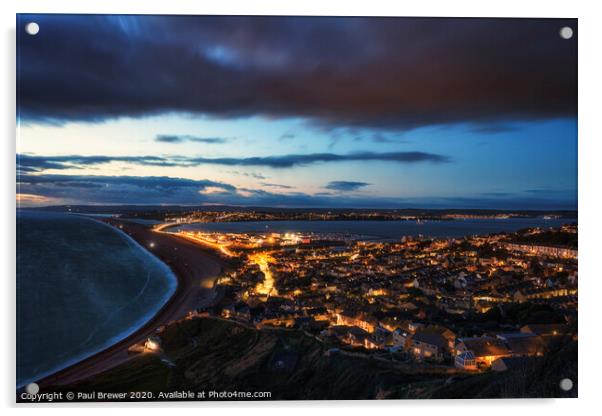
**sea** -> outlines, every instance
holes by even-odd
[[[60,370],[110,346],[134,332],[155,315],[174,293],[177,286],[176,278],[167,266],[124,233],[94,219],[74,214],[17,210],[17,388]]]
[[[475,219],[465,219],[445,221],[429,220],[421,222],[404,220],[396,221],[273,221],[196,223],[179,225],[170,229],[171,231],[184,230],[196,230],[208,232],[251,233],[266,233],[270,232],[283,233],[287,232],[332,234],[346,234],[360,236],[367,239],[384,240],[392,240],[399,239],[405,236],[420,236],[439,238],[458,238],[471,235],[484,235],[503,232],[513,232],[526,228],[537,227],[548,228],[576,222],[576,219],[545,219],[541,216],[531,218]]]

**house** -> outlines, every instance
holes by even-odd
[[[353,346],[361,346],[367,349],[375,349],[379,347],[374,341],[369,333],[363,329],[358,327],[350,327],[344,337],[343,341]]]
[[[398,328],[391,333],[391,343],[393,348],[399,349],[399,348],[403,349],[405,346],[408,339],[408,332],[404,331],[403,330]]]
[[[387,340],[388,339],[389,339],[391,335],[391,331],[387,329],[380,326],[377,326],[375,330],[373,336],[374,338],[379,344],[384,345]]]
[[[409,346],[410,353],[414,355],[414,357],[420,360],[425,359],[431,359],[439,361],[443,360],[444,354],[448,349],[449,342],[441,333],[430,331],[418,331],[412,337]]]
[[[455,357],[454,363],[457,368],[468,370],[477,370],[477,365],[476,360],[474,355],[471,351],[467,351],[459,354]]]
[[[356,347],[363,347],[369,349],[374,349],[379,347],[373,340],[371,334],[359,327],[339,326],[332,326],[327,329],[328,334],[337,338],[341,342]]]
[[[447,348],[450,353],[453,349],[455,344],[456,336],[454,332],[447,328],[440,326],[430,326],[426,328],[427,331],[434,332],[441,334],[448,342],[448,344]]]
[[[456,356],[466,352],[471,352],[473,355],[477,366],[491,366],[492,362],[499,358],[510,356],[511,352],[502,340],[497,338],[486,336],[481,337],[459,338],[456,347]]]
[[[394,331],[399,328],[400,328],[403,323],[403,322],[397,319],[397,317],[386,317],[380,321],[379,324],[384,328],[389,330],[390,331]]]
[[[356,313],[349,311],[344,311],[337,314],[337,325],[350,326],[355,326],[361,328],[366,331],[370,333],[374,332],[377,324],[377,322],[373,317],[367,316],[362,313]]]

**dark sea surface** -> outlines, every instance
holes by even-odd
[[[398,239],[404,236],[416,236],[421,235],[440,238],[456,238],[471,235],[483,235],[502,232],[513,232],[523,228],[534,227],[555,227],[577,221],[569,219],[517,218],[508,219],[473,219],[446,221],[427,221],[419,224],[415,221],[270,221],[248,222],[199,223],[179,225],[170,230],[196,230],[238,233],[273,232],[339,233],[360,235],[378,239]]]
[[[175,291],[177,284],[176,278],[168,267],[125,234],[107,225],[79,215],[44,212],[17,211],[17,386],[21,386],[66,367],[108,347],[132,333],[155,315]]]

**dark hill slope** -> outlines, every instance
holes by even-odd
[[[62,387],[56,390],[117,392],[140,391],[162,392],[179,391],[230,391],[271,392],[271,400],[304,399],[382,399],[471,397],[476,392],[483,391],[496,380],[485,375],[468,376],[449,368],[403,364],[367,357],[359,353],[343,352],[329,356],[325,354],[329,347],[300,331],[279,330],[259,330],[219,319],[200,318],[178,322],[169,326],[162,335],[165,353],[163,357],[147,354],[142,355],[121,366],[74,385]]]

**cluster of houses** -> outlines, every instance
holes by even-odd
[[[390,352],[403,352],[414,360],[438,363],[453,363],[456,367],[466,370],[473,370],[489,368],[496,370],[506,370],[513,360],[542,356],[557,341],[566,341],[566,337],[576,336],[567,324],[533,324],[521,326],[520,331],[511,332],[487,333],[477,337],[457,337],[455,333],[449,329],[438,325],[427,325],[411,322],[404,322],[397,325],[385,324],[375,326],[373,322],[363,321],[359,318],[347,317],[343,316],[339,325],[332,326],[325,333],[332,337],[338,338],[342,343],[371,350],[375,349],[386,350]]]
[[[228,305],[221,310],[221,317],[251,323],[260,328],[267,326],[305,330],[317,338],[329,344],[361,349],[399,354],[408,359],[417,361],[451,365],[464,370],[478,370],[491,368],[500,371],[506,370],[518,362],[543,356],[555,342],[566,341],[567,337],[576,337],[574,331],[566,324],[528,324],[513,332],[487,332],[479,336],[459,337],[450,329],[440,325],[429,325],[413,321],[397,321],[393,319],[385,319],[380,321],[369,315],[361,312],[343,311],[335,312],[323,307],[310,308],[303,312],[291,311],[285,316],[270,316],[258,315],[253,319],[253,310],[243,303]]]
[[[545,255],[555,257],[565,258],[572,259],[577,259],[578,255],[578,250],[573,248],[552,246],[535,245],[525,244],[511,243],[507,243],[503,246],[507,249],[511,251],[518,251],[535,255]]]
[[[444,363],[468,370],[483,368],[504,369],[522,360],[543,355],[553,339],[572,334],[564,324],[531,325],[491,328],[479,327],[478,318],[490,312],[504,311],[504,306],[523,303],[548,305],[568,322],[576,320],[577,300],[577,260],[571,256],[560,255],[556,252],[519,250],[507,245],[507,234],[452,240],[405,239],[398,243],[355,241],[345,245],[283,249],[269,252],[272,260],[268,266],[275,280],[277,295],[256,294],[256,288],[263,278],[262,269],[251,262],[220,278],[216,283],[228,288],[230,301],[215,312],[223,318],[242,321],[260,328],[268,326],[301,329],[327,342],[344,346],[396,353],[413,360]],[[477,334],[482,336],[456,336],[455,331],[462,334]]]

